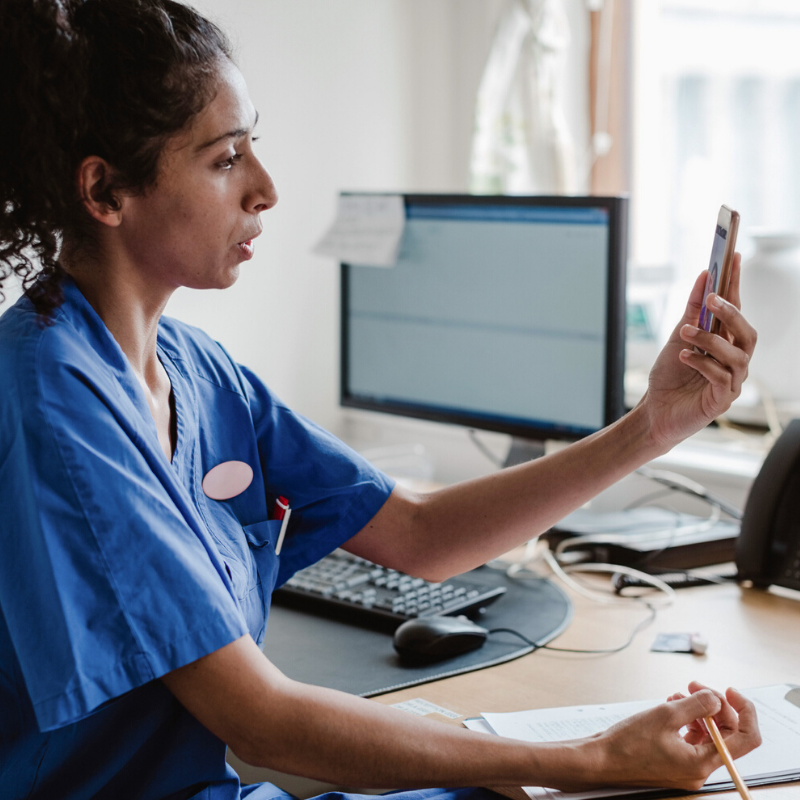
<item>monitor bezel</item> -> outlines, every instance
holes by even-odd
[[[603,426],[609,425],[624,414],[625,337],[628,197],[621,196],[481,195],[416,193],[402,195],[406,209],[409,204],[450,205],[454,204],[578,208],[601,208],[608,211],[609,222],[606,321],[606,364]],[[351,265],[344,263],[340,264],[341,283],[340,360],[340,406],[508,434],[514,437],[539,441],[550,440],[574,441],[592,434],[594,430],[579,431],[569,426],[543,426],[534,421],[524,424],[506,417],[489,417],[433,406],[408,404],[399,402],[366,400],[351,393],[348,386],[349,350],[349,280]],[[342,192],[343,195],[355,194],[384,195],[388,192]]]

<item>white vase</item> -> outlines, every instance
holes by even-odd
[[[753,235],[757,250],[743,263],[741,279],[741,299],[743,313],[758,331],[758,343],[750,365],[750,374],[778,401],[800,401],[800,233],[763,233]]]

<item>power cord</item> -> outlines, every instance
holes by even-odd
[[[562,540],[557,546],[555,552],[556,559],[561,561],[568,550],[576,550],[587,545],[620,545],[624,547],[648,542],[658,535],[668,535],[667,541],[661,547],[642,556],[637,565],[645,572],[649,563],[673,546],[678,535],[697,533],[712,529],[720,520],[723,513],[737,520],[741,520],[742,512],[723,499],[713,494],[700,484],[680,474],[665,470],[659,470],[648,467],[641,467],[637,473],[666,487],[667,492],[678,491],[697,498],[708,504],[712,510],[707,518],[687,523],[681,523],[679,514],[674,512],[675,523],[673,527],[658,531],[646,531],[636,536],[621,531],[635,529],[635,525],[612,532],[581,535]],[[637,508],[663,495],[661,491],[646,496],[628,506],[626,510]],[[688,585],[685,581],[680,585]],[[687,571],[683,573],[688,577]]]
[[[554,555],[557,560],[561,561],[569,550],[580,550],[592,545],[606,546],[615,545],[626,547],[650,542],[654,537],[667,535],[667,540],[663,546],[642,556],[637,565],[643,567],[674,545],[678,534],[687,535],[712,529],[721,518],[721,510],[714,506],[709,517],[695,522],[680,524],[680,517],[676,514],[673,527],[655,531],[645,531],[639,534],[614,532],[591,534],[583,534],[564,539],[556,545]],[[651,574],[643,570],[638,570],[636,575]],[[628,529],[634,529],[639,526],[631,525]]]
[[[485,443],[480,440],[475,429],[470,427],[467,431],[469,439],[482,454],[495,466],[502,469],[504,465],[504,460],[497,456],[487,447]]]
[[[632,599],[640,602],[641,598],[621,598],[615,593],[602,593],[595,589],[590,589],[572,578],[568,573],[577,571],[586,572],[606,573],[610,575],[622,574],[631,576],[664,594],[665,598],[664,602],[652,608],[665,608],[673,603],[675,596],[675,590],[670,586],[655,576],[627,566],[593,562],[570,565],[561,565],[554,554],[548,548],[543,555],[544,560],[559,579],[579,594],[593,601],[606,604],[614,604],[625,603]]]
[[[577,593],[595,602],[620,606],[636,603],[648,609],[647,617],[636,624],[623,644],[611,648],[583,649],[561,648],[548,645],[538,645],[519,632],[512,629],[492,629],[489,633],[506,632],[514,634],[536,649],[547,649],[560,652],[569,652],[583,654],[609,654],[619,652],[627,648],[641,631],[653,622],[659,609],[668,607],[674,601],[675,590],[657,577],[622,565],[594,563],[582,563],[570,565],[561,564],[555,555],[544,542],[540,542],[544,547],[541,554],[534,554],[523,562],[513,564],[505,570],[508,577],[519,580],[531,577],[540,577],[529,568],[537,561],[545,562],[555,576]],[[567,573],[582,572],[606,573],[613,575],[625,574],[631,577],[662,594],[664,598],[662,602],[656,603],[640,595],[634,596],[623,596],[613,591],[603,591],[596,588],[586,586]]]
[[[743,516],[742,511],[732,505],[725,500],[711,493],[702,485],[683,475],[671,471],[655,469],[650,467],[637,468],[636,473],[661,484],[670,489],[688,494],[696,497],[719,509],[736,520],[741,520]]]
[[[597,654],[609,654],[620,652],[628,647],[633,641],[638,633],[650,624],[656,618],[657,609],[648,603],[644,603],[649,610],[648,616],[634,627],[628,638],[623,644],[613,648],[601,649],[578,649],[554,647],[550,645],[541,645],[536,643],[529,639],[520,632],[510,628],[499,628],[491,629],[487,632],[491,634],[505,632],[515,635],[532,647],[534,652],[540,649],[544,649],[559,652],[596,655]]]

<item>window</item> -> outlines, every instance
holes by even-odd
[[[632,7],[631,132],[631,260],[637,266],[669,267],[674,283],[665,319],[674,320],[698,271],[707,266],[717,209],[723,202],[740,211],[742,222],[738,247],[745,256],[752,247],[749,235],[754,229],[793,230],[800,228],[800,4],[795,0],[634,0]]]

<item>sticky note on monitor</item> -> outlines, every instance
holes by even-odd
[[[391,267],[395,264],[405,224],[405,210],[403,197],[399,195],[374,195],[344,194],[339,196],[336,219],[312,251],[318,255],[331,256],[344,263],[360,266]]]

